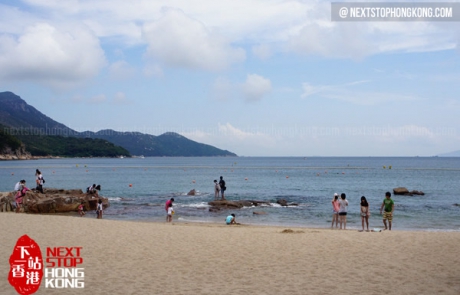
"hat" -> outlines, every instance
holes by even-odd
[[[334,196],[338,196],[338,193],[334,193]]]

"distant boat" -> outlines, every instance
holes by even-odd
[[[120,159],[123,159],[124,157],[125,156],[120,156]]]
[[[138,158],[140,158],[144,159],[144,156],[142,155]]]

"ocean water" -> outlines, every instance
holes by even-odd
[[[460,231],[460,207],[453,204],[460,203],[460,158],[424,157],[381,158],[371,157],[292,157],[184,158],[149,157],[145,158],[104,159],[77,158],[73,159],[49,159],[25,161],[0,161],[0,191],[11,191],[19,179],[26,179],[28,186],[33,186],[35,169],[40,168],[46,181],[45,187],[72,189],[77,188],[84,190],[93,183],[102,185],[100,194],[109,198],[110,206],[105,212],[104,218],[119,220],[165,221],[164,202],[172,197],[176,198],[174,220],[185,222],[223,222],[226,215],[234,212],[238,222],[248,224],[316,227],[329,228],[332,218],[331,201],[334,193],[345,193],[349,202],[347,228],[361,228],[359,197],[366,196],[371,209],[370,228],[383,226],[379,211],[385,192],[401,186],[425,192],[425,196],[392,196],[395,206],[393,230],[427,230]],[[228,200],[252,199],[271,202],[272,206],[244,208],[230,211],[210,212],[207,202],[214,199],[214,179],[218,179],[223,176],[227,186],[226,196]],[[282,207],[276,204],[277,198],[298,204],[298,206]],[[186,196],[192,188],[199,193],[195,196]],[[252,211],[265,211],[267,215],[254,215]],[[85,218],[96,217],[91,212]]]

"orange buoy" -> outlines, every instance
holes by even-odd
[[[288,177],[290,176],[286,176],[286,179],[290,178]]]
[[[132,187],[132,184],[129,184],[129,187]]]
[[[248,179],[249,178],[245,178],[246,182]]]
[[[195,180],[192,180],[192,183],[195,183]]]
[[[11,175],[14,175],[14,173],[11,173]]]

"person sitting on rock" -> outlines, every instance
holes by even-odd
[[[98,196],[98,191],[101,190],[101,186],[99,185],[94,184],[92,185],[87,188],[87,192],[88,194],[92,194],[96,196],[97,198]]]

